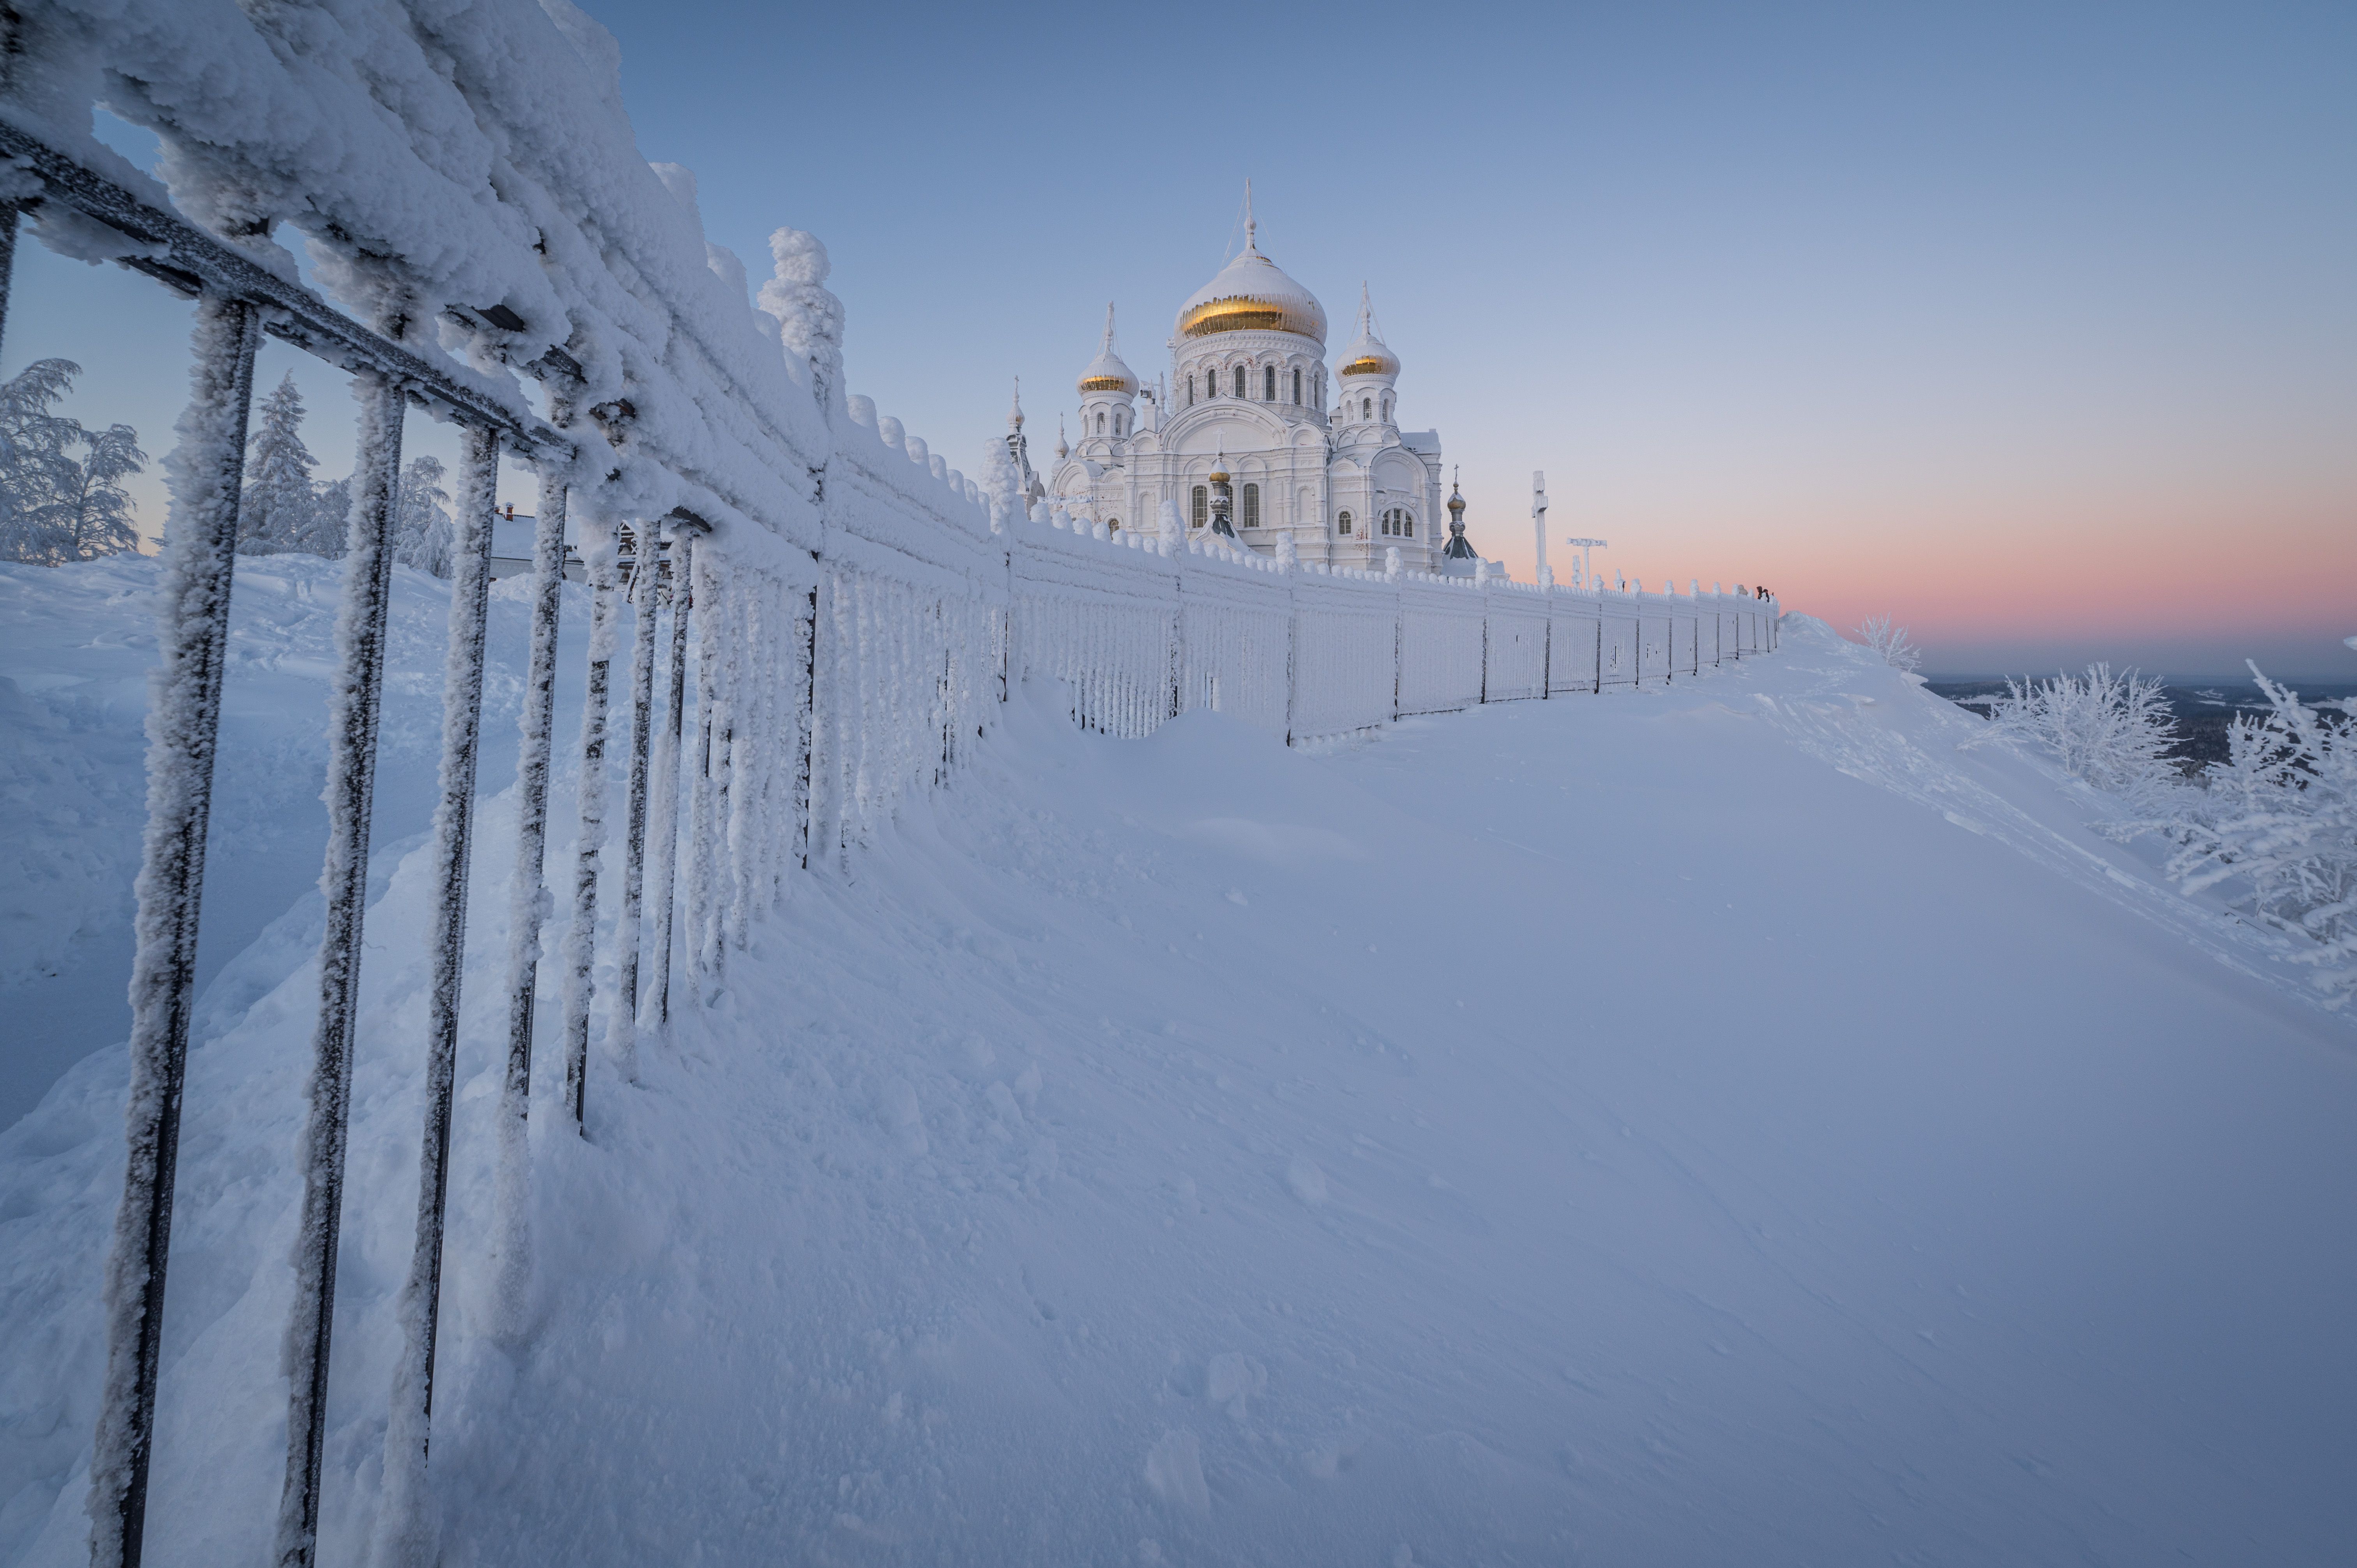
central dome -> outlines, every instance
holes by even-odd
[[[1218,333],[1240,330],[1282,331],[1312,338],[1323,348],[1328,323],[1318,299],[1257,250],[1248,231],[1246,248],[1184,304],[1177,318],[1176,332],[1180,338],[1199,338]]]

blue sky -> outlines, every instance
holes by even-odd
[[[1914,624],[1939,670],[2036,669],[2099,656],[2190,676],[2231,671],[2248,654],[2291,676],[2357,679],[2341,637],[2357,631],[2357,6],[2297,5],[817,8],[591,3],[622,42],[624,90],[645,156],[695,170],[709,235],[767,272],[766,234],[782,222],[816,231],[833,252],[852,384],[970,470],[1020,373],[1041,451],[1114,299],[1129,362],[1153,375],[1176,308],[1233,246],[1243,179],[1255,181],[1262,248],[1321,296],[1342,330],[1363,279],[1403,370],[1402,422],[1437,429],[1463,477],[1476,543],[1528,574],[1530,470],[1548,470],[1555,529],[1611,539],[1604,564],[1647,578],[1761,579],[1841,626],[1885,610]],[[40,257],[24,262],[5,369],[45,345],[89,363],[83,417],[170,419],[180,371],[155,372],[154,320],[179,309],[142,280]],[[307,367],[313,404],[345,419],[333,377]],[[328,472],[349,461],[321,430]]]

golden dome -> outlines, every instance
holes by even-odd
[[[1182,306],[1175,331],[1180,338],[1198,338],[1223,332],[1248,330],[1286,332],[1311,338],[1323,346],[1328,322],[1318,299],[1258,252],[1248,238],[1246,249]]]

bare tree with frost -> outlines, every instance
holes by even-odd
[[[452,570],[454,530],[447,507],[449,497],[440,484],[445,475],[444,464],[432,456],[419,456],[405,466],[399,487],[393,548],[395,561],[440,577],[449,577]]]
[[[65,559],[85,561],[137,550],[138,541],[134,503],[122,480],[144,471],[148,456],[138,446],[136,431],[130,426],[117,423],[104,431],[81,431],[81,438],[89,452],[78,466],[78,483],[66,516]]]
[[[2183,740],[2157,678],[2144,678],[2133,670],[2115,675],[2107,662],[2090,665],[2083,678],[2061,673],[2048,681],[2025,682],[2008,678],[2007,693],[1989,702],[1991,728],[1966,746],[1998,740],[2022,741],[2058,758],[2069,775],[2147,808],[2166,797],[2180,779],[2169,755]]]
[[[1908,628],[1893,625],[1892,617],[1885,615],[1867,619],[1857,628],[1860,640],[1885,663],[1904,672],[1913,672],[1921,669],[1921,650],[1910,640]]]
[[[51,412],[51,405],[68,393],[80,367],[70,360],[52,359],[36,361],[0,387],[0,557],[29,564],[57,564],[62,560],[63,520],[79,480],[79,467],[70,454],[82,431],[76,421]]]
[[[2301,703],[2297,693],[2270,681],[2253,664],[2252,671],[2271,707],[2258,717],[2238,715],[2229,727],[2229,759],[2205,768],[2199,790],[2185,791],[2175,811],[2157,820],[2124,825],[2117,837],[2156,832],[2177,844],[2166,871],[2189,894],[2218,886],[2233,889],[2229,903],[2257,924],[2299,940],[2294,961],[2317,968],[2316,983],[2337,1009],[2357,994],[2357,723]]]
[[[37,361],[0,387],[0,558],[33,564],[58,565],[135,550],[138,542],[133,502],[121,481],[144,470],[146,460],[132,427],[117,424],[103,431],[88,431],[74,419],[53,413],[50,406],[68,393],[81,367],[61,358]],[[87,457],[76,459],[75,448],[87,447]]]
[[[299,433],[306,409],[290,371],[263,402],[256,431],[250,439],[247,470],[240,504],[238,552],[251,555],[301,552],[332,556],[342,553],[341,517],[322,508],[322,493],[310,476],[317,460],[305,445]]]

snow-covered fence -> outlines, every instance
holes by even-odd
[[[435,1559],[425,1484],[483,681],[491,510],[500,457],[530,466],[539,485],[506,956],[492,1249],[502,1312],[524,1298],[535,1044],[558,1047],[539,1101],[589,1133],[594,1033],[620,1073],[679,1005],[702,1005],[800,867],[839,860],[911,794],[945,782],[1015,681],[1061,679],[1083,725],[1137,736],[1188,708],[1216,708],[1288,738],[1340,734],[1414,714],[1691,672],[1666,628],[1700,601],[1325,570],[1133,532],[1102,539],[1020,516],[999,473],[987,495],[842,382],[841,314],[816,241],[781,229],[756,312],[741,262],[704,240],[687,171],[641,162],[620,102],[614,40],[564,0],[479,0],[459,8],[351,0],[325,28],[315,7],[18,0],[0,16],[0,324],[18,218],[30,213],[43,243],[87,261],[115,260],[198,300],[151,692],[150,817],[138,883],[126,1180],[103,1286],[108,1368],[90,1467],[93,1564],[112,1568],[141,1559],[207,829],[256,346],[266,332],[353,372],[361,427],[331,708],[326,913],[289,1333],[287,1463],[273,1552],[279,1568],[309,1568],[317,1546],[349,1095],[356,1051],[421,1048],[426,1086],[418,1215],[385,1441],[381,1555],[408,1564]],[[423,1041],[360,1040],[357,1016],[393,515],[408,408],[463,427],[434,869],[432,992]],[[577,736],[553,733],[568,519],[588,584],[586,696]],[[98,97],[160,138],[167,188],[96,142],[89,111]],[[578,764],[570,864],[546,865],[559,746]],[[1743,652],[1773,646],[1773,604],[1713,596]],[[300,233],[326,297],[307,288],[280,229]],[[613,993],[600,994],[597,930],[611,910]]]
[[[1771,605],[1727,593],[1641,595],[1402,572],[1376,574],[1271,559],[1199,537],[1179,547],[1140,533],[1104,533],[1059,518],[1052,523],[1016,519],[1006,535],[1013,627],[1006,679],[1065,682],[1078,723],[1115,735],[1144,736],[1167,717],[1192,710],[1223,711],[1290,741],[1344,734],[1409,715],[1637,683],[1637,628],[1651,628],[1655,653],[1644,678],[1663,682],[1721,661],[1715,639],[1704,657],[1701,627],[1768,618]]]

